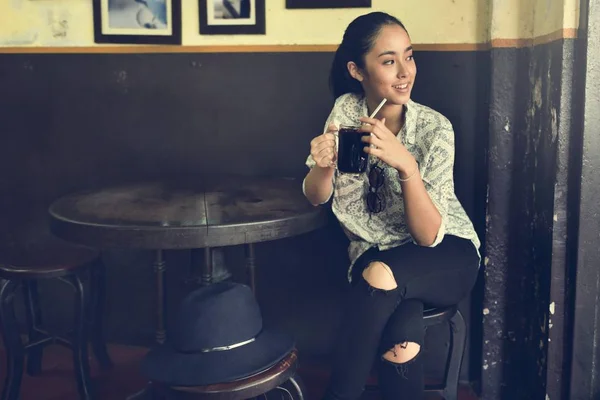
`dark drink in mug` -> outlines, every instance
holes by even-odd
[[[338,150],[337,167],[340,172],[349,173],[362,173],[366,170],[368,162],[368,154],[363,150],[368,144],[361,141],[362,136],[368,136],[369,132],[361,132],[359,126],[349,126],[341,125],[338,131]]]

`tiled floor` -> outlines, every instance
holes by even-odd
[[[77,400],[76,384],[73,378],[71,353],[67,350],[57,346],[51,346],[45,350],[42,376],[32,378],[24,374],[21,390],[21,400]],[[145,382],[138,372],[139,362],[148,349],[130,346],[110,345],[109,351],[115,365],[110,371],[100,372],[92,359],[92,373],[95,379],[98,400],[123,400],[144,387]],[[301,369],[300,374],[307,387],[307,400],[319,399],[325,384],[326,376],[319,370],[305,365]],[[459,400],[476,400],[475,396],[466,388],[461,388]],[[4,357],[2,353],[2,365],[0,365],[0,377],[4,382]],[[364,399],[375,400],[379,398],[374,395],[365,395]]]

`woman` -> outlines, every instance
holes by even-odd
[[[469,293],[476,280],[480,261],[479,240],[472,224],[454,192],[453,172],[454,156],[454,133],[450,122],[436,111],[411,101],[410,97],[417,71],[410,38],[404,25],[397,19],[385,13],[375,12],[357,18],[348,26],[334,59],[330,74],[330,81],[336,102],[325,125],[325,132],[311,141],[311,154],[306,162],[310,169],[304,181],[304,194],[313,205],[324,204],[332,197],[332,209],[350,240],[349,253],[351,264],[347,275],[352,287],[337,342],[331,377],[325,399],[359,399],[375,359],[378,365],[379,383],[384,399],[421,399],[423,392],[423,367],[420,353],[425,333],[422,319],[424,304],[440,307],[456,304]],[[369,166],[365,174],[345,174],[336,170],[336,132],[340,124],[355,124],[359,121],[363,124],[361,130],[371,134],[362,137],[369,157]],[[385,97],[386,102],[374,119],[368,117]]]

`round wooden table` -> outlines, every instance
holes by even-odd
[[[247,262],[250,272],[250,284],[254,289],[254,243],[280,239],[309,232],[325,225],[327,220],[324,208],[311,206],[302,194],[301,181],[287,178],[215,177],[187,177],[172,180],[124,185],[104,189],[73,194],[59,199],[50,206],[51,229],[54,234],[63,239],[97,248],[131,248],[156,250],[156,257],[153,265],[156,273],[157,299],[157,317],[156,340],[160,343],[165,342],[165,275],[166,267],[163,257],[163,250],[206,248],[201,281],[204,286],[212,282],[212,255],[211,248],[245,244],[247,248]]]

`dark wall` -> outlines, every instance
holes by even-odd
[[[599,366],[600,362],[600,338],[598,334],[600,327],[598,293],[600,293],[600,270],[597,263],[600,257],[598,242],[600,184],[598,171],[600,167],[600,116],[598,112],[600,104],[600,32],[597,27],[600,23],[600,2],[596,0],[586,0],[581,2],[580,16],[581,40],[574,53],[579,56],[574,72],[577,76],[577,84],[581,86],[574,111],[581,121],[581,140],[579,164],[581,183],[580,192],[573,196],[577,198],[577,212],[574,217],[579,243],[576,256],[577,268],[572,268],[573,274],[572,280],[576,287],[576,295],[572,297],[572,312],[570,316],[573,323],[571,351],[569,399],[600,398]]]
[[[43,215],[50,200],[75,190],[123,181],[207,171],[253,175],[304,176],[310,140],[320,132],[333,101],[327,89],[328,68],[333,55],[329,53],[247,53],[239,54],[152,54],[0,55],[0,214],[2,230],[12,232]],[[339,314],[347,264],[346,239],[334,222],[330,227],[301,237],[257,245],[259,298],[267,321],[295,333],[302,353],[316,358],[329,356]],[[488,118],[489,52],[424,52],[416,54],[419,71],[413,98],[442,112],[452,121],[456,132],[456,185],[458,194],[481,234],[484,228]],[[107,330],[110,340],[139,343],[152,337],[154,291],[150,252],[108,250],[104,254],[109,276],[107,315]],[[188,289],[182,282],[190,270],[190,251],[171,251],[166,254],[171,309]],[[444,330],[429,330],[428,371],[439,376],[442,365],[440,360],[448,345]],[[53,300],[45,306],[56,322],[66,321],[68,300],[56,285],[44,285],[43,292]],[[477,313],[471,318],[469,299],[460,305],[471,324],[476,371],[479,367],[481,331],[480,300],[474,302]],[[242,259],[242,249],[227,249],[226,260],[238,275]],[[462,377],[466,380],[470,363],[467,355]]]
[[[569,323],[565,320],[570,296],[569,279],[575,260],[576,241],[572,226],[573,214],[577,207],[570,198],[577,193],[579,133],[577,127],[574,76],[574,40],[563,40],[522,49],[492,49],[489,162],[489,192],[486,253],[487,257],[484,309],[483,390],[485,399],[564,399],[568,382],[563,371],[569,357],[564,354],[568,347]]]

